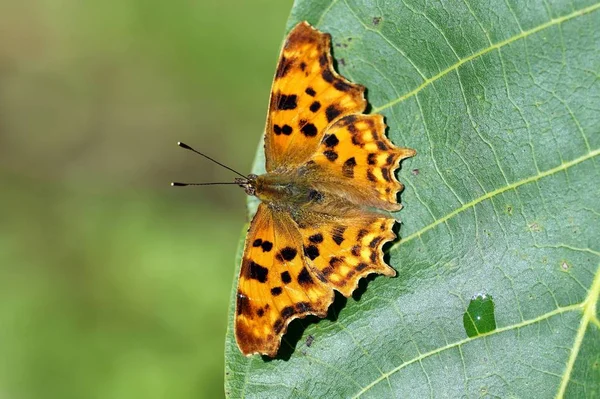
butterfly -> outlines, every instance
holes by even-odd
[[[413,149],[395,147],[385,136],[384,116],[363,114],[367,104],[364,95],[365,88],[342,77],[334,69],[330,52],[331,36],[316,29],[306,22],[301,22],[291,30],[282,47],[272,88],[265,132],[266,173],[235,179],[248,195],[255,196],[261,201],[248,229],[236,293],[235,337],[240,350],[244,355],[262,354],[273,358],[277,353],[284,333],[292,320],[310,315],[324,317],[334,298],[334,289],[348,298],[356,288],[360,279],[372,273],[394,276],[396,271],[384,263],[382,245],[396,237],[392,229],[396,219],[389,212],[401,210],[395,198],[402,187],[393,174],[402,159],[416,155]]]

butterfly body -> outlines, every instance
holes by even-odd
[[[261,202],[248,230],[242,262],[236,299],[235,334],[238,345],[244,355],[261,354],[275,357],[288,324],[294,319],[312,315],[324,317],[334,297],[334,289],[347,297],[351,295],[361,278],[374,272],[392,277],[396,272],[384,262],[382,245],[395,238],[392,228],[396,218],[389,213],[401,209],[395,198],[402,187],[393,174],[401,160],[414,155],[414,150],[395,147],[385,136],[385,127],[382,115],[365,115],[364,87],[351,83],[335,72],[330,54],[330,37],[303,22],[292,29],[283,46],[272,90],[265,136],[266,173],[235,180],[250,195],[256,196]]]

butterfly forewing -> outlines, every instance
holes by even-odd
[[[333,299],[332,289],[314,277],[306,260],[300,232],[291,218],[285,213],[274,214],[265,204],[260,204],[250,226],[246,240],[238,286],[235,326],[236,339],[241,350],[246,355],[258,353],[272,356],[276,354],[283,334],[292,319],[312,314],[324,317]]]
[[[265,138],[266,170],[289,169],[304,163],[314,152],[321,141],[325,130],[331,123],[348,114],[362,112],[367,105],[363,95],[364,87],[349,82],[334,71],[330,54],[330,35],[321,33],[305,22],[301,22],[291,31],[283,46],[272,89]]]

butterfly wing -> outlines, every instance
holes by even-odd
[[[306,22],[301,22],[292,29],[287,38],[282,49],[272,89],[265,134],[266,171],[270,172],[281,168],[292,169],[304,163],[314,153],[320,142],[327,127],[345,115],[361,112],[365,109],[364,87],[351,83],[335,72],[330,53],[330,35],[319,32]]]
[[[382,115],[370,115],[358,114],[347,116],[339,120],[326,130],[322,141],[310,160],[311,171],[315,176],[315,180],[320,181],[325,185],[324,190],[332,190],[346,193],[348,198],[358,204],[393,211],[399,210],[402,206],[397,203],[397,193],[404,187],[396,178],[394,173],[402,159],[414,156],[416,152],[412,149],[395,147],[385,136],[386,127]]]
[[[356,288],[360,279],[372,273],[377,273],[395,277],[396,272],[386,264],[383,258],[383,245],[396,237],[391,228],[395,222],[394,218],[380,217],[369,215],[358,215],[350,217],[342,218],[326,223],[304,223],[300,231],[304,239],[305,252],[309,260],[311,270],[316,277],[348,298]],[[319,220],[319,215],[308,215],[308,219]]]
[[[235,335],[239,348],[245,355],[260,354],[275,356],[280,345],[281,339],[291,321],[311,314],[324,317],[333,299],[333,290],[319,280],[315,279],[307,262],[302,243],[302,237],[296,225],[289,215],[279,212],[273,212],[266,204],[260,204],[248,230],[238,284],[235,323]]]

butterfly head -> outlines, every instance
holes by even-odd
[[[244,188],[245,193],[250,196],[255,196],[256,194],[256,185],[257,175],[253,174],[249,174],[246,178],[235,178],[235,183],[239,185],[240,187]]]

